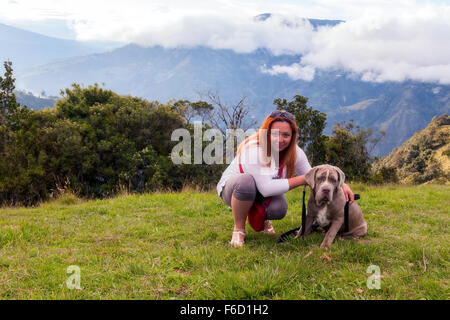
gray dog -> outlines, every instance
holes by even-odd
[[[309,198],[305,227],[305,235],[310,233],[314,223],[316,223],[326,230],[325,238],[319,247],[324,248],[329,248],[337,234],[344,237],[350,237],[357,238],[363,236],[367,233],[367,224],[363,216],[361,209],[357,203],[353,202],[349,207],[349,231],[344,233],[344,208],[346,201],[344,193],[341,187],[345,180],[345,176],[341,169],[337,167],[329,165],[321,165],[313,168],[305,175],[306,181],[311,190],[311,194]],[[296,235],[296,239],[302,234],[300,229]]]

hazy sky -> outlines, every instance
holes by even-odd
[[[274,74],[285,73],[294,79],[312,80],[317,69],[341,69],[355,74],[367,81],[403,80],[410,79],[450,84],[450,1],[439,0],[431,1],[400,0],[396,1],[380,0],[324,0],[308,1],[280,0],[276,1],[262,0],[210,0],[206,1],[192,0],[149,1],[79,0],[75,1],[61,0],[0,0],[0,22],[18,25],[32,22],[63,21],[77,39],[131,42],[146,46],[159,45],[169,48],[180,46],[188,47],[202,45],[220,49],[230,49],[240,52],[250,52],[258,48],[267,48],[276,54],[289,53],[302,54],[301,60],[290,66],[263,66],[260,71]],[[332,28],[320,28],[314,31],[310,24],[300,18],[339,19],[346,22]],[[254,20],[255,15],[267,12],[276,13],[273,17],[263,22]],[[285,24],[290,21],[290,27]]]

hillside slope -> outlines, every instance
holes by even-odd
[[[434,117],[429,125],[424,129],[417,132],[401,146],[396,148],[392,153],[375,164],[375,169],[382,167],[387,167],[396,168],[397,174],[401,183],[441,183],[450,184],[450,116],[445,114],[439,117]]]
[[[0,56],[0,61],[4,61],[8,60],[12,61],[14,70],[22,70],[31,67],[52,62],[59,59],[65,59],[71,57],[79,56],[106,51],[99,44],[87,43],[78,41],[55,38],[32,32],[0,23],[0,41],[1,45]]]
[[[434,116],[450,113],[450,90],[444,88],[434,84],[405,83],[403,84],[392,84],[386,87],[384,92],[372,99],[368,99],[355,104],[339,108],[327,114],[327,120],[331,123],[335,123],[341,120],[352,118],[363,128],[371,127],[377,130],[384,130],[386,135],[381,144],[377,145],[374,151],[375,154],[384,156],[389,154],[396,147],[407,141],[416,131],[424,129],[430,122]]]

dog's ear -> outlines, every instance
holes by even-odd
[[[305,174],[305,179],[307,184],[308,184],[312,191],[315,187],[315,181],[316,173],[318,169],[318,167],[315,167],[311,169]]]
[[[338,186],[339,188],[342,187],[342,186],[345,181],[345,176],[344,172],[340,169],[341,168],[335,167],[336,170],[338,175],[338,182],[339,182]]]

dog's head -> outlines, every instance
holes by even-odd
[[[333,198],[338,189],[341,187],[345,180],[345,175],[340,168],[334,166],[328,165],[321,165],[313,168],[305,175],[306,182],[310,187],[315,198],[316,204],[319,206],[325,203],[333,201]]]

